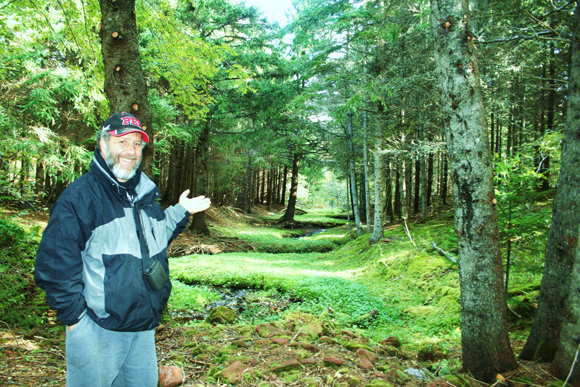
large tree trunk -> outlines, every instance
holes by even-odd
[[[141,65],[139,49],[139,38],[136,25],[135,0],[99,0],[102,16],[100,34],[105,79],[104,89],[108,99],[111,114],[122,111],[130,113],[140,120],[143,128],[149,136],[150,142],[143,152],[143,171],[151,175],[154,151],[153,144],[152,111],[148,99],[148,92],[145,77]]]
[[[572,41],[572,59],[570,67],[570,78],[565,133],[562,151],[562,160],[557,192],[553,206],[552,221],[546,249],[546,260],[541,285],[537,313],[528,340],[520,354],[520,358],[530,360],[552,361],[554,357],[561,335],[562,323],[565,318],[569,326],[573,325],[571,317],[575,312],[566,308],[566,300],[570,294],[570,299],[578,296],[578,291],[570,293],[570,286],[576,287],[578,283],[574,283],[571,278],[574,262],[577,256],[580,218],[580,139],[578,135],[580,128],[580,49],[577,41]],[[579,15],[578,11],[576,15],[575,36],[580,38]],[[569,352],[572,342],[563,343],[559,352]],[[565,363],[566,354],[562,354],[558,361],[558,368]],[[576,314],[576,324],[578,324],[578,314]],[[574,306],[577,312],[578,304]]]
[[[293,221],[294,219],[296,206],[298,185],[298,179],[300,159],[300,154],[296,153],[294,155],[292,167],[292,174],[291,181],[290,196],[288,200],[288,204],[285,212],[283,216],[280,220],[283,221]]]
[[[457,234],[460,265],[462,350],[463,356],[463,369],[478,379],[488,382],[494,380],[497,373],[517,368],[517,363],[510,344],[507,328],[506,304],[503,283],[503,273],[499,242],[496,203],[494,192],[492,162],[490,155],[486,118],[481,91],[469,15],[469,2],[465,0],[431,0],[432,15],[431,20],[435,43],[435,60],[439,78],[444,120],[446,124],[447,144],[453,181],[455,209],[455,229]]]
[[[560,341],[552,365],[552,372],[560,379],[565,380],[569,377],[566,386],[576,387],[580,387],[580,360],[579,356],[580,346],[580,339],[579,335],[580,331],[580,249],[575,249],[577,250],[574,268],[571,277],[571,284],[570,295],[567,301],[563,322],[560,335]],[[580,118],[577,114],[576,119]]]
[[[383,196],[381,193],[384,183],[383,162],[383,155],[381,155],[382,141],[382,135],[380,126],[376,126],[374,163],[375,179],[374,186],[375,192],[374,215],[374,224],[373,233],[369,241],[370,244],[375,243],[384,237],[383,226]]]
[[[209,122],[206,122],[202,129],[198,142],[195,173],[195,186],[193,189],[193,195],[194,197],[208,194],[207,193],[208,177],[208,171],[207,164],[209,144]],[[209,235],[210,231],[207,225],[206,220],[205,211],[195,213],[192,217],[192,222],[188,229],[198,234]]]

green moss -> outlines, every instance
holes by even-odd
[[[372,383],[368,383],[363,386],[367,387],[393,387],[392,384],[389,383],[379,379],[375,379],[370,382]]]
[[[349,351],[355,352],[360,348],[366,349],[367,350],[371,352],[372,352],[376,351],[371,347],[367,345],[362,344],[355,342],[348,342],[342,345]]]
[[[301,371],[297,370],[292,370],[294,371],[289,371],[285,372],[280,375],[281,379],[287,383],[293,383],[297,381],[300,377],[301,375]]]

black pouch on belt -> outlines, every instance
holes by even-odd
[[[152,260],[148,265],[145,270],[145,276],[147,281],[153,290],[158,291],[162,290],[166,283],[168,278],[166,273],[159,261]]]

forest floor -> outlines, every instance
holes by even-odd
[[[358,331],[326,323],[315,316],[299,313],[289,313],[278,321],[253,325],[243,324],[199,324],[191,326],[173,317],[166,319],[156,331],[157,354],[160,365],[176,365],[181,367],[186,377],[184,385],[202,387],[235,385],[264,387],[299,386],[307,387],[322,386],[367,386],[371,387],[388,386],[460,386],[557,386],[556,380],[549,372],[549,365],[520,361],[518,369],[499,375],[494,383],[484,384],[461,372],[446,373],[443,368],[452,363],[460,363],[461,354],[459,346],[443,354],[435,347],[430,351],[422,352],[406,348],[397,337],[389,337],[380,342],[371,342]],[[0,328],[0,386],[65,386],[65,332],[51,313],[48,324],[26,331],[6,326]],[[187,232],[178,237],[171,247],[170,254],[176,256],[204,253],[218,254],[224,252],[254,251],[254,246],[238,238],[200,237]],[[226,214],[222,211],[210,211],[207,216],[211,224],[227,223],[242,226],[253,218],[233,209]],[[49,214],[41,212],[31,212],[22,217],[21,222],[45,228]],[[277,211],[257,207],[253,216],[271,215]],[[515,339],[511,344],[517,354],[524,342]]]

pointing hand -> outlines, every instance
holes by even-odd
[[[204,196],[200,196],[192,198],[188,198],[190,190],[188,189],[182,193],[180,197],[179,202],[186,210],[192,214],[204,211],[209,208],[211,203],[210,199]]]

